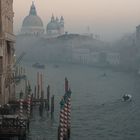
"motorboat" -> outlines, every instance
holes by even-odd
[[[105,72],[104,74],[103,72],[102,77],[106,77],[107,76]]]
[[[131,101],[132,99],[132,95],[128,94],[124,94],[122,98],[123,98],[123,101]]]

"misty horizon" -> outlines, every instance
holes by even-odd
[[[44,31],[46,28],[46,26],[50,20],[50,19],[52,15],[60,17],[61,15],[64,16],[65,22],[65,31],[69,33],[76,33],[83,34],[87,33],[87,28],[89,27],[90,28],[90,32],[94,35],[99,35],[101,40],[109,41],[113,41],[121,38],[123,35],[128,34],[134,33],[136,29],[135,29],[140,23],[139,12],[140,14],[139,4],[140,6],[140,1],[136,0],[130,0],[126,2],[125,0],[120,0],[116,1],[106,0],[106,2],[102,2],[101,0],[94,0],[82,1],[78,0],[75,2],[72,0],[73,1],[69,1],[61,0],[58,2],[54,0],[48,1],[42,0],[44,1],[35,0],[34,2],[36,7],[38,16],[40,16],[43,22],[44,26]],[[32,0],[23,0],[25,1],[14,0],[14,10],[15,14],[14,19],[14,33],[16,34],[20,31],[22,24],[24,18],[29,14],[29,10],[32,2]]]

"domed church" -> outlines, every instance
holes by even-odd
[[[62,15],[60,18],[59,20],[56,16],[56,18],[52,15],[50,22],[47,25],[46,30],[46,34],[45,36],[43,23],[41,19],[37,14],[36,8],[34,4],[34,2],[32,2],[32,4],[30,8],[29,15],[24,18],[22,25],[21,32],[20,34],[24,35],[28,35],[43,36],[49,38],[56,37],[61,35],[64,34],[64,19]]]
[[[55,36],[53,37],[64,34],[64,19],[62,15],[60,19],[60,20],[56,17],[55,19],[53,15],[52,14],[51,20],[48,24],[47,27],[46,32],[48,36],[53,36],[51,37]]]
[[[40,35],[44,33],[44,29],[42,20],[41,19],[37,14],[35,6],[33,2],[32,1],[32,6],[31,4],[29,15],[25,17],[23,21],[21,30],[21,34],[25,34],[36,35]]]

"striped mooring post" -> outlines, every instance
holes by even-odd
[[[29,133],[30,130],[30,123],[31,109],[31,87],[28,81],[27,90],[27,95],[28,93],[27,100],[27,115],[28,119],[27,124],[27,129]]]
[[[58,140],[64,140],[64,100],[63,98],[60,102],[60,117],[58,129]]]
[[[71,126],[70,128],[71,124],[70,126],[71,122],[71,91],[72,90],[68,89],[68,81],[65,77],[65,94],[61,101],[60,102],[60,120],[58,130],[58,140],[69,140],[70,138],[70,130]]]
[[[70,135],[71,121],[71,91],[70,88],[67,94],[69,94],[68,97],[67,105],[68,109],[67,112],[68,110],[67,114],[68,112],[67,116],[68,114],[67,118],[68,116],[67,120],[68,118],[68,139],[70,139]]]
[[[71,91],[69,87],[69,82],[66,76],[65,78],[65,93],[66,95],[64,96],[67,96],[67,103],[66,107],[67,111],[67,136],[69,140],[70,138],[70,129],[71,125],[70,127],[71,121]]]
[[[31,109],[31,95],[29,93],[28,96],[27,104],[28,104],[27,110],[28,118],[30,117]]]
[[[30,118],[31,110],[31,88],[29,83],[28,86],[28,93],[27,106],[27,112],[28,118]]]
[[[20,104],[19,109],[19,117],[22,118],[23,116],[23,98],[22,100],[23,96],[23,91],[21,89],[20,93],[20,97],[18,98],[20,98],[19,103]]]
[[[67,97],[66,101],[67,99],[67,107],[66,105],[67,109],[66,107],[67,111],[67,123],[68,131],[67,129],[68,137],[69,139],[70,137],[70,131],[71,117],[71,91],[69,87],[69,82],[66,76],[65,79],[65,96],[67,96],[66,99]]]
[[[19,108],[20,106],[19,111],[19,113],[20,123],[21,121],[20,125],[22,126],[23,113],[23,101],[22,97],[23,99],[23,94],[22,89],[20,93],[20,97],[19,104],[20,104]]]
[[[65,101],[64,110],[64,140],[68,140],[68,110],[67,103]]]

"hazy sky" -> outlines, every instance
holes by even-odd
[[[117,39],[122,36],[122,35],[130,32],[131,33],[135,31],[135,27],[140,24],[140,0],[34,0],[38,14],[41,18],[42,19],[44,24],[45,29],[47,24],[50,20],[50,16],[51,18],[52,13],[56,16],[60,17],[59,16],[63,15],[65,20],[65,26],[66,30],[70,33],[87,33],[87,29],[88,25],[90,28],[90,32],[94,34],[99,34],[103,40],[112,40]],[[19,31],[21,27],[22,23],[23,20],[26,15],[28,15],[30,6],[32,2],[32,0],[14,0],[14,10],[15,14],[14,21],[14,29],[15,33]]]

